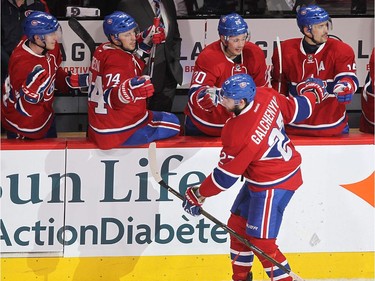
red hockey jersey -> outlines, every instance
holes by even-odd
[[[248,41],[243,50],[240,63],[236,63],[226,56],[219,40],[208,45],[199,55],[195,63],[194,71],[191,82],[188,104],[183,112],[190,117],[193,123],[199,130],[208,135],[213,136],[220,136],[223,127],[225,123],[232,115],[226,111],[224,107],[220,104],[216,107],[209,111],[202,109],[197,103],[199,86],[207,86],[220,88],[225,80],[234,74],[245,73],[249,74],[253,79],[257,86],[264,86],[268,85],[268,74],[263,51],[256,45]]]
[[[364,85],[362,94],[361,99],[361,104],[362,112],[360,120],[360,131],[367,133],[374,133],[374,128],[375,124],[374,119],[375,110],[374,108],[375,102],[374,87],[375,89],[374,64],[374,56],[375,48],[373,48],[370,58],[369,63],[369,70],[365,85]]]
[[[315,106],[315,96],[311,93],[307,93],[303,96],[289,98],[279,94],[272,88],[263,87],[257,89],[254,101],[249,105],[237,116],[228,120],[223,129],[221,138],[223,147],[220,156],[220,160],[217,167],[213,171],[205,180],[200,187],[200,194],[206,197],[212,196],[229,188],[243,175],[249,188],[254,191],[279,188],[290,190],[296,190],[302,183],[301,170],[300,172],[301,157],[286,133],[283,125],[293,122],[300,121],[310,116]]]
[[[117,86],[126,80],[137,76],[141,76],[145,65],[144,61],[133,54],[122,50],[114,48],[108,43],[104,43],[97,48],[94,54],[90,68],[90,88],[88,100],[88,114],[89,122],[88,135],[89,139],[97,144],[102,149],[109,149],[120,145],[126,141],[136,130],[146,125],[152,118],[152,112],[146,109],[146,100],[142,99],[126,104],[120,101],[117,92]]]
[[[348,118],[346,114],[346,109],[345,104],[339,103],[333,92],[334,85],[341,79],[345,77],[351,79],[356,86],[356,90],[358,86],[358,80],[356,74],[356,68],[354,51],[350,46],[336,39],[329,39],[326,43],[321,45],[315,54],[306,54],[303,48],[301,38],[297,38],[287,40],[281,43],[282,59],[282,73],[280,77],[280,68],[278,51],[276,48],[272,58],[273,68],[271,78],[271,83],[273,88],[278,90],[280,82],[281,84],[281,94],[297,96],[296,85],[310,77],[320,78],[325,81],[327,90],[330,94],[328,98],[317,106],[311,117],[302,122],[291,124],[287,126],[287,132],[292,134],[314,136],[331,136],[341,134],[347,125]]]
[[[43,55],[39,55],[33,52],[26,44],[27,40],[21,40],[13,52],[9,62],[9,74],[5,82],[4,88],[4,92],[1,105],[1,118],[3,127],[7,130],[31,139],[39,139],[44,137],[48,131],[52,123],[54,116],[54,111],[52,106],[54,99],[54,92],[55,88],[64,93],[68,93],[69,89],[65,81],[67,74],[60,66],[62,59],[58,43],[56,44],[55,49]],[[29,75],[38,64],[49,73],[50,78],[50,82],[44,91],[42,100],[35,104],[28,102],[20,93],[21,87]]]

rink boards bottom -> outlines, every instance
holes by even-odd
[[[31,280],[56,281],[64,280],[85,281],[119,281],[126,280],[149,281],[212,281],[231,280],[231,271],[229,255],[202,255],[197,256],[115,257],[62,258],[51,257],[43,258],[27,257],[23,258],[15,257],[1,258],[1,268],[0,273],[2,281],[27,281]],[[293,272],[306,279],[374,279],[374,253],[369,251],[364,253],[321,253],[287,254],[288,260],[292,267]],[[259,262],[256,258],[253,267],[254,280],[268,280]]]

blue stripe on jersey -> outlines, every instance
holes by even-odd
[[[262,182],[257,182],[246,178],[246,180],[250,186],[252,186],[260,188],[270,188],[283,183],[287,181],[296,174],[300,170],[300,166],[299,165],[296,169],[284,177],[283,178],[279,178],[274,181]]]
[[[312,107],[309,99],[303,96],[296,96],[298,97],[294,97],[294,99],[296,103],[296,113],[295,118],[293,121],[293,122],[297,122],[302,121],[306,119],[311,115],[312,111]]]
[[[117,128],[111,128],[101,129],[94,127],[90,124],[90,126],[96,133],[101,134],[109,134],[125,132],[126,131],[131,130],[142,125],[143,123],[148,121],[148,116],[149,114],[147,110],[145,114],[145,115],[135,123],[123,127]]]
[[[192,108],[190,104],[188,104],[188,108],[190,113],[191,113],[192,118],[197,122],[204,126],[217,129],[218,128],[223,128],[224,126],[224,124],[217,124],[209,122],[206,120],[202,119],[196,115],[194,114],[194,110]]]
[[[315,125],[301,124],[295,124],[291,123],[286,126],[297,128],[302,128],[305,130],[318,130],[335,128],[336,127],[341,126],[342,123],[346,123],[345,119],[346,117],[346,112],[344,112],[342,116],[339,120],[334,123],[328,124]],[[344,133],[343,131],[342,133]]]
[[[222,190],[226,190],[228,189],[238,180],[239,176],[237,175],[231,174],[224,170],[217,167],[216,167],[213,172],[212,174],[212,178],[215,184],[218,188]]]

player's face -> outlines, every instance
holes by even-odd
[[[57,30],[56,32],[51,33],[44,36],[45,48],[49,50],[53,50],[55,47],[55,46],[61,38],[61,30]]]
[[[237,105],[234,99],[229,98],[224,96],[222,96],[220,102],[226,109],[229,112],[234,112]]]
[[[224,42],[224,44],[226,47],[225,52],[228,58],[233,58],[241,54],[246,42],[248,41],[248,35],[247,33],[236,36],[233,36],[229,37],[229,39]]]
[[[314,40],[319,44],[325,43],[328,40],[328,36],[329,22],[328,21],[318,24],[312,26],[312,28],[311,32],[314,37]]]
[[[133,51],[136,47],[136,30],[135,28],[125,32],[119,33],[118,37],[119,39],[122,43],[123,47],[127,50]]]

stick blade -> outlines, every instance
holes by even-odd
[[[91,36],[87,31],[76,18],[72,17],[68,19],[68,25],[88,47],[92,56],[96,48],[95,42]]]
[[[149,145],[148,152],[149,164],[151,173],[155,180],[159,183],[163,180],[162,179],[160,175],[157,163],[156,147],[156,143],[155,142],[151,142]]]

